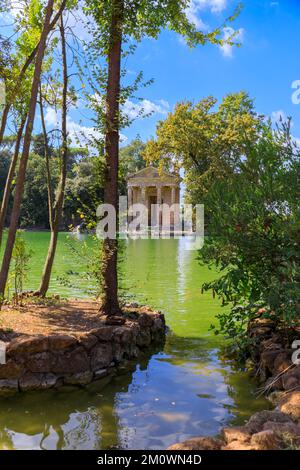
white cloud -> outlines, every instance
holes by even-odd
[[[198,29],[207,30],[209,25],[206,25],[200,17],[201,12],[208,10],[212,13],[216,14],[222,12],[227,6],[228,0],[191,0],[189,5],[186,10],[186,14],[189,20],[195,24]]]
[[[234,33],[236,33],[233,39],[234,42],[240,42],[243,40],[244,34],[244,29],[240,29],[236,31],[231,27],[227,27],[223,29],[223,38],[225,41],[229,39]],[[224,44],[218,48],[222,49],[221,50],[224,57],[231,58],[233,57],[233,47],[235,47],[228,44]]]
[[[293,136],[292,138],[298,149],[300,149],[300,138]]]
[[[275,124],[280,122],[282,119],[282,121],[286,121],[287,120],[287,116],[285,112],[282,110],[276,110],[278,111],[273,111],[271,115],[272,122]]]
[[[93,127],[85,126],[80,123],[75,121],[68,116],[67,119],[67,128],[68,136],[71,141],[71,145],[74,146],[82,145],[83,146],[88,145],[91,150],[91,153],[96,153],[93,150],[92,139],[101,139],[102,135],[98,130]],[[61,112],[56,112],[55,109],[48,107],[45,114],[45,120],[47,127],[52,128],[60,128],[61,124]],[[121,134],[120,137],[120,142],[123,143],[128,140],[125,135]]]
[[[151,100],[144,99],[136,103],[128,99],[124,104],[123,108],[123,112],[127,115],[129,119],[135,119],[140,118],[146,116],[150,114],[157,114],[166,115],[168,112],[170,107],[168,102],[164,100],[158,100],[154,102],[150,101]]]

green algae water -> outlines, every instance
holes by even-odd
[[[134,299],[160,309],[165,313],[167,325],[170,329],[164,346],[158,351],[151,351],[116,376],[104,379],[83,389],[69,388],[20,394],[0,399],[0,449],[163,449],[176,442],[195,436],[217,434],[223,425],[242,423],[253,413],[269,406],[263,398],[255,398],[256,384],[244,373],[235,369],[232,363],[223,359],[221,352],[223,338],[215,336],[208,330],[220,308],[219,302],[208,293],[201,294],[201,284],[215,277],[216,273],[198,264],[197,252],[185,250],[185,240],[131,240],[126,243],[123,255],[122,277],[125,289],[131,293]],[[69,237],[61,232],[50,291],[66,297],[80,298],[88,296],[93,286],[84,275],[87,261],[71,249]],[[45,232],[26,232],[24,236],[33,253],[26,289],[37,289],[49,240],[49,234]],[[72,282],[62,282],[67,273]]]

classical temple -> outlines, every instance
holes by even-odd
[[[135,204],[143,204],[147,209],[148,226],[155,225],[160,227],[169,226],[172,228],[176,227],[179,223],[180,184],[180,178],[178,175],[166,172],[160,172],[157,168],[151,167],[147,167],[129,176],[127,181],[128,195],[128,208]],[[177,205],[171,210],[173,204]]]

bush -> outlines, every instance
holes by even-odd
[[[245,155],[241,157],[238,170],[215,182],[205,199],[205,209],[209,216],[209,236],[200,255],[201,262],[216,264],[221,272],[220,278],[203,286],[205,290],[212,289],[222,300],[223,305],[230,305],[231,309],[219,315],[220,329],[216,329],[216,333],[222,332],[234,339],[237,347],[243,347],[248,340],[246,332],[249,321],[259,313],[266,317],[271,317],[275,322],[288,326],[292,326],[299,321],[300,305],[300,246],[300,217],[299,202],[300,190],[299,179],[300,171],[299,153],[290,136],[289,122],[273,132],[270,124],[264,125],[257,143],[248,148]]]

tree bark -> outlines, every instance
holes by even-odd
[[[53,214],[53,199],[54,201],[51,181],[50,154],[50,151],[48,143],[48,139],[45,120],[44,113],[43,100],[41,84],[40,85],[40,110],[42,129],[44,140],[45,155],[46,173],[47,184],[48,200],[49,223],[51,231],[53,228],[54,219]]]
[[[10,224],[6,246],[2,262],[0,277],[0,300],[2,301],[5,291],[15,238],[19,219],[21,203],[23,195],[24,185],[32,134],[35,115],[38,91],[42,66],[46,44],[53,8],[54,0],[49,0],[46,9],[43,28],[36,56],[35,66],[32,84],[27,123],[24,138],[22,154],[20,159],[19,168],[12,211]]]
[[[11,192],[11,188],[14,176],[19,154],[21,142],[26,121],[26,117],[23,117],[16,138],[16,142],[13,156],[10,165],[9,170],[6,181],[5,187],[1,204],[0,215],[0,248],[2,241],[3,231],[5,220],[7,213],[9,199]]]
[[[112,13],[109,42],[108,59],[108,76],[106,94],[105,139],[105,156],[106,164],[104,182],[104,203],[113,205],[118,215],[118,181],[119,159],[119,110],[120,88],[121,68],[122,34],[124,4],[124,0],[112,0]],[[120,311],[118,296],[118,276],[117,272],[118,250],[118,240],[107,238],[103,240],[102,255],[102,298],[101,311],[107,315],[111,316],[119,313]]]
[[[3,140],[6,126],[9,112],[10,108],[10,106],[9,104],[5,104],[5,106],[4,106],[1,118],[0,135],[0,146]]]
[[[67,172],[68,135],[67,134],[67,105],[68,83],[68,70],[66,48],[65,31],[63,21],[63,17],[61,17],[61,23],[60,28],[62,48],[63,76],[62,107],[62,135],[61,158],[61,164],[60,179],[57,193],[55,207],[51,210],[49,207],[49,215],[51,231],[51,237],[40,286],[36,293],[42,297],[46,296],[49,286],[57,245],[59,227],[62,215],[65,192],[65,188]],[[49,202],[51,205],[51,180],[49,180],[48,185]],[[47,164],[49,171],[49,160]],[[48,177],[50,179],[50,170]]]
[[[25,62],[15,83],[12,94],[13,98],[18,92],[19,86],[23,79],[29,66],[33,63],[39,47],[40,41],[27,58]],[[4,108],[1,119],[0,132],[0,146],[2,143],[6,127],[8,117],[10,109],[12,105],[12,102],[7,102]],[[49,22],[47,36],[50,31],[54,28],[66,5],[67,0],[62,0],[60,7],[50,23]]]

